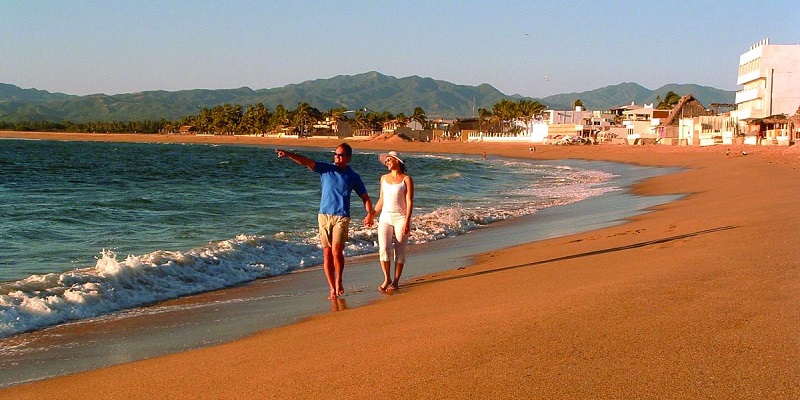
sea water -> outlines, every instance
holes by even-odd
[[[355,198],[344,297],[326,302],[328,290],[319,268],[319,249],[315,225],[319,191],[318,176],[286,159],[277,160],[271,148],[230,146],[0,141],[0,319],[7,329],[0,339],[0,387],[228,342],[259,331],[295,322],[313,315],[365,305],[383,298],[375,288],[382,277],[375,263],[375,230],[359,225],[364,209]],[[471,266],[471,255],[523,243],[613,226],[654,206],[676,200],[681,195],[639,196],[627,190],[635,183],[676,169],[576,160],[532,161],[409,153],[405,157],[417,184],[413,237],[402,286],[410,288],[436,279],[437,272]],[[385,167],[377,163],[377,153],[357,151],[353,164],[362,175],[375,201],[379,177]],[[298,149],[319,160],[332,159],[332,150]],[[528,267],[548,262],[543,258]]]
[[[278,159],[272,148],[224,145],[118,143],[2,140],[0,144],[0,337],[146,305],[191,294],[204,292],[316,266],[322,262],[316,226],[320,187],[318,175],[287,159]],[[410,241],[412,245],[459,235],[494,222],[529,215],[541,209],[568,204],[619,189],[610,172],[535,161],[434,154],[403,154],[404,159],[416,185],[415,206]],[[377,252],[376,230],[361,226],[364,210],[359,198],[353,194],[351,236],[345,253],[350,256]],[[386,172],[376,152],[356,151],[350,165],[363,177],[373,201],[377,201],[380,175]],[[332,162],[332,150],[300,149],[302,153],[316,160]]]

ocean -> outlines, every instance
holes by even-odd
[[[297,274],[318,267],[322,260],[315,228],[320,186],[318,175],[287,159],[277,159],[273,148],[254,146],[0,140],[0,369],[7,377],[0,386],[230,340],[265,327],[263,320],[253,327],[237,321],[232,331],[200,337],[188,344],[187,334],[176,345],[94,362],[71,356],[73,366],[43,367],[20,367],[20,360],[33,359],[27,338],[58,326],[102,319],[124,319],[155,312],[157,304],[191,295],[261,282],[281,286],[283,293],[272,297],[296,299],[279,311],[274,302],[264,306],[279,325],[318,311],[328,293],[325,287],[311,288],[312,280],[324,286],[322,274]],[[543,161],[440,154],[402,154],[416,187],[407,277],[453,267],[448,261],[413,261],[413,248],[443,241],[454,244],[479,231],[495,232],[498,237],[469,242],[467,253],[472,254],[521,242],[587,230],[618,223],[624,218],[674,198],[644,198],[628,194],[627,187],[640,179],[665,173],[671,170],[579,161]],[[348,260],[377,253],[376,229],[362,226],[363,206],[354,194]],[[386,168],[378,162],[378,152],[356,150],[351,164],[365,182],[373,201],[377,201],[379,178]],[[345,273],[345,287],[351,295],[351,305],[372,301],[360,293],[373,293],[371,277]],[[513,238],[499,229],[485,229],[515,221],[534,221],[543,214],[539,231],[518,223]],[[331,162],[333,150],[288,146],[314,159]],[[592,199],[602,208],[568,215],[563,211]],[[297,312],[299,295],[310,296],[313,307]],[[437,265],[415,270],[413,263]],[[380,273],[376,266],[374,284],[378,285]],[[442,250],[438,257],[455,259]],[[173,328],[166,335],[179,335]]]

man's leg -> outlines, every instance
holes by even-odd
[[[323,247],[323,269],[327,280],[329,285],[330,290],[329,299],[333,299],[337,297],[336,282],[336,276],[339,275],[335,273],[335,258],[333,254],[334,253],[331,247]]]
[[[344,248],[348,237],[350,218],[348,217],[334,216],[333,219],[334,220],[331,237],[332,257],[334,273],[335,296],[340,296],[344,293],[343,278],[343,272],[345,264]]]
[[[344,244],[334,244],[332,250],[332,258],[334,270],[335,288],[335,292],[336,296],[340,296],[344,293],[343,278],[343,272],[345,264],[344,249]]]
[[[335,283],[336,283],[335,272],[335,264],[332,246],[334,231],[332,217],[329,215],[319,213],[318,218],[319,232],[321,245],[323,250],[323,268],[330,290],[329,299],[333,299],[337,297]]]

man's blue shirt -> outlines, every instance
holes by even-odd
[[[321,175],[321,197],[319,213],[349,217],[350,215],[350,205],[351,193],[354,189],[359,196],[367,192],[366,188],[360,176],[348,166],[342,171],[334,164],[316,161],[313,170]]]

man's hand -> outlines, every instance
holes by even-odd
[[[363,220],[362,221],[363,225],[366,227],[371,227],[375,225],[374,219],[372,213],[367,213],[367,214]]]

